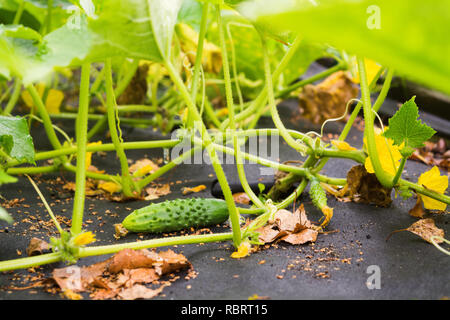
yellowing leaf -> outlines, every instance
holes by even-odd
[[[64,99],[64,95],[62,91],[54,89],[50,89],[48,93],[45,105],[47,110],[50,114],[59,114],[60,112],[60,107]]]
[[[343,141],[336,140],[332,140],[331,143],[340,150],[343,151],[350,151],[357,150],[357,149],[349,145],[347,142]]]
[[[399,161],[403,158],[399,150],[399,147],[394,145],[393,139],[388,139],[376,133],[375,138],[376,147],[377,151],[383,170],[393,176],[395,175],[399,166]],[[375,173],[370,157],[366,157],[365,166],[366,170],[370,173]],[[366,138],[364,138],[364,143],[366,147],[367,145]]]
[[[90,165],[91,167],[92,156],[92,152],[86,152],[86,169],[89,169]],[[88,143],[87,147],[91,146],[100,145],[102,144],[102,141],[96,141],[98,142]]]
[[[96,241],[95,236],[91,231],[82,233],[75,237],[74,242],[74,244],[78,246],[82,246]]]
[[[231,258],[233,258],[237,259],[245,257],[249,255],[251,246],[250,243],[246,242],[242,242],[238,249],[234,252],[231,254]]]
[[[418,180],[418,184],[423,186],[428,189],[436,192],[442,194],[445,192],[448,187],[448,176],[441,176],[438,167],[434,166],[432,169],[420,175]],[[447,205],[444,203],[426,196],[421,195],[424,205],[425,209],[436,210],[440,210],[444,211],[446,209]]]
[[[112,194],[120,191],[121,190],[121,186],[113,182],[106,182],[102,183],[99,183],[98,188],[99,188],[108,192]]]

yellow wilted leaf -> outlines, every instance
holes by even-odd
[[[90,165],[91,167],[92,156],[92,152],[86,152],[86,169],[89,169]],[[100,145],[102,144],[102,141],[98,141],[96,142],[88,143],[87,147],[91,146]]]
[[[92,232],[88,231],[90,232],[85,232],[80,234],[76,236],[74,240],[74,244],[78,246],[82,246],[96,241],[95,236]]]
[[[420,175],[418,180],[418,184],[423,186],[428,189],[436,192],[442,194],[445,192],[448,187],[448,180],[447,176],[441,176],[438,167],[434,166],[432,169]],[[446,210],[447,205],[444,203],[426,196],[421,195],[424,205],[425,209],[436,210],[442,210],[442,211]]]
[[[236,259],[245,257],[249,255],[251,246],[249,242],[242,242],[238,249],[234,252],[231,254],[231,258],[235,258]]]
[[[54,89],[50,89],[48,93],[45,105],[47,110],[50,114],[59,114],[60,112],[60,107],[64,99],[64,95],[62,91]]]
[[[120,191],[121,190],[121,186],[113,182],[105,182],[99,184],[98,187],[99,188],[108,192],[112,194]]]
[[[326,206],[322,208],[322,212],[324,215],[324,220],[321,225],[323,227],[327,226],[331,220],[333,216],[333,208],[331,208],[327,206]]]
[[[336,140],[332,140],[331,143],[340,150],[343,151],[348,151],[357,150],[357,149],[349,145],[347,142],[343,141]]]
[[[379,159],[380,159],[383,170],[393,176],[395,175],[399,166],[399,161],[403,158],[399,150],[399,147],[394,145],[394,141],[392,139],[388,139],[379,134],[375,133],[375,139],[376,147]],[[375,173],[370,157],[366,157],[365,166],[366,170],[370,173]],[[367,146],[366,138],[364,138],[364,145]]]
[[[368,83],[371,83],[379,71],[382,67],[376,62],[372,60],[368,59],[365,58],[364,61]],[[357,61],[358,60],[354,59],[351,64],[352,71],[353,75],[352,80],[356,83],[360,83],[360,79],[357,65]]]

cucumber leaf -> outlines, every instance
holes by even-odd
[[[33,141],[29,131],[26,119],[18,117],[12,117],[0,116],[0,145],[7,154],[11,157],[22,162],[34,163],[35,154]]]
[[[394,69],[399,73],[415,81],[450,94],[450,43],[448,39],[448,30],[450,30],[450,2],[446,0],[425,1],[417,0],[402,1],[382,0],[318,0],[314,1],[302,0],[286,1],[254,0],[240,4],[239,10],[253,21],[263,24],[273,25],[279,28],[299,32],[306,38],[327,43],[351,53],[365,56]]]
[[[393,117],[389,119],[389,128],[384,132],[384,136],[393,140],[395,145],[400,145],[404,143],[404,147],[417,148],[424,147],[424,142],[431,138],[436,132],[436,131],[418,119],[419,115],[417,106],[415,102],[415,96],[401,106],[399,110],[395,113]]]

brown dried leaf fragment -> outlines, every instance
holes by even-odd
[[[351,168],[347,174],[347,181],[349,189],[349,194],[353,201],[358,202],[373,204],[381,206],[386,207],[390,205],[392,201],[391,196],[391,190],[393,189],[388,189],[382,186],[378,180],[375,174],[368,173],[363,165],[358,165]]]
[[[431,241],[431,237],[436,236],[441,237],[439,238],[444,238],[444,230],[437,227],[436,226],[434,220],[430,218],[426,219],[422,219],[414,223],[409,227],[405,230],[409,231],[419,236],[426,241],[430,243],[432,243]],[[442,243],[443,241],[439,239],[435,240],[436,243]]]
[[[129,172],[134,175],[133,176],[137,177],[141,177],[147,174],[152,173],[160,168],[159,167],[159,166],[151,160],[146,158],[143,159],[137,160],[134,164],[129,167]]]
[[[155,252],[144,249],[142,250],[124,249],[113,256],[109,265],[107,268],[110,273],[116,274],[125,269],[148,268],[152,267],[157,260],[158,256]]]
[[[117,224],[114,224],[115,233],[114,236],[115,239],[119,239],[126,236],[128,234],[128,230],[126,228],[125,229],[121,223]]]
[[[304,229],[297,233],[293,233],[285,236],[280,239],[291,244],[296,245],[303,244],[309,242],[314,242],[317,240],[318,232],[317,230],[309,229]]]
[[[74,292],[80,292],[84,291],[84,287],[81,280],[81,268],[77,266],[70,266],[65,268],[55,269],[53,271],[52,277],[57,284],[63,292],[67,290],[70,290]]]
[[[50,245],[45,241],[38,238],[32,238],[26,250],[28,256],[33,256],[40,255],[44,253],[49,252],[50,248]]]
[[[237,193],[233,194],[233,198],[235,203],[240,204],[249,205],[251,201],[250,197],[244,192],[239,192],[241,193]]]
[[[183,195],[187,195],[193,193],[197,193],[202,191],[206,189],[207,187],[204,185],[200,185],[195,187],[189,188],[191,187],[185,187],[182,189],[182,193]]]
[[[153,298],[159,294],[161,293],[165,286],[162,286],[157,289],[152,289],[148,288],[145,286],[137,284],[132,287],[124,289],[118,294],[122,299],[127,300],[145,299],[149,299]]]
[[[190,262],[187,259],[184,255],[175,253],[175,252],[169,249],[169,250],[159,253],[158,258],[154,265],[155,270],[158,275],[162,275],[170,273],[177,271],[182,270],[191,266]]]
[[[306,85],[299,96],[299,105],[303,117],[311,121],[316,124],[319,124],[328,119],[333,118],[341,117],[345,112],[347,104],[350,100],[357,97],[358,93],[358,88],[344,71],[340,71],[331,75],[318,85]]]
[[[418,195],[416,203],[413,208],[409,210],[409,214],[414,217],[422,219],[426,213],[424,208],[422,198],[419,196]]]
[[[169,184],[163,184],[165,185],[154,187],[149,187],[145,189],[147,196],[143,199],[148,200],[153,200],[157,199],[162,196],[164,196],[171,193],[170,187]]]

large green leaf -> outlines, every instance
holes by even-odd
[[[24,118],[0,116],[0,145],[9,156],[19,161],[25,161],[31,163],[35,162],[34,158],[35,156],[34,146],[32,138],[30,134],[27,122]]]
[[[400,1],[384,0],[320,0],[310,1],[306,0],[286,1],[255,0],[241,4],[240,11],[258,23],[275,25],[280,28],[299,32],[307,38],[329,43],[337,48],[368,57],[394,69],[398,72],[416,81],[450,94],[450,43],[448,35],[450,28],[450,2],[446,0],[423,1],[419,0]]]
[[[103,4],[103,9],[99,16],[99,18],[90,22],[89,27],[97,36],[97,47],[102,46],[104,50],[110,51],[110,56],[119,55],[156,61],[161,61],[169,57],[174,29],[177,19],[178,12],[181,6],[182,0],[167,0],[163,1],[155,0],[110,0]]]

